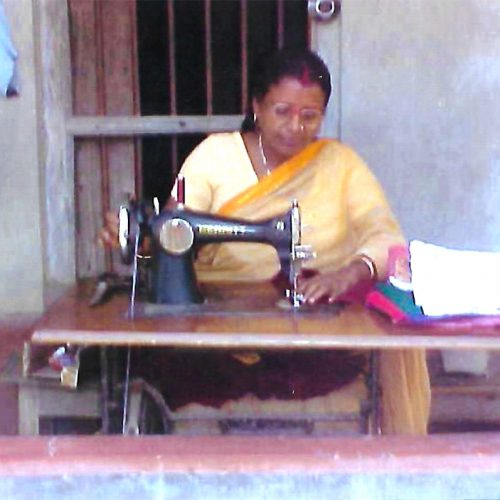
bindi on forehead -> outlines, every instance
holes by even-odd
[[[278,83],[274,84],[270,87],[270,91],[276,91],[281,92],[287,90],[297,91],[298,90],[305,90],[309,91],[318,89],[323,96],[323,92],[318,82],[313,80],[309,71],[299,76],[286,76],[281,79]]]
[[[314,107],[323,108],[325,103],[325,95],[318,83],[308,79],[309,84],[304,84],[303,81],[296,76],[286,76],[277,83],[271,86],[260,102],[264,102],[270,104],[280,102],[300,103],[301,107]]]
[[[308,67],[303,67],[302,72],[298,80],[303,86],[309,86],[314,84],[317,83],[313,81],[311,77],[311,73]]]

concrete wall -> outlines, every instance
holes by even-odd
[[[347,0],[342,5],[341,80],[341,136],[344,141],[353,145],[365,158],[381,180],[408,237],[461,248],[500,250],[500,1],[486,0]]]
[[[40,197],[41,179],[39,168],[39,157],[40,153],[38,129],[39,112],[34,37],[33,6],[31,0],[3,0],[6,14],[11,26],[14,43],[19,53],[20,96],[8,99],[0,98],[0,207],[0,310],[5,312],[30,311],[40,311],[43,307],[43,276],[41,195]]]
[[[67,13],[65,5],[58,0],[3,0],[14,43],[19,54],[20,95],[14,98],[0,98],[0,167],[1,171],[0,194],[1,209],[0,214],[0,313],[41,312],[74,278],[74,184],[71,158],[72,144],[65,131],[65,117],[70,114],[70,86]]]
[[[36,0],[36,4],[38,63],[40,77],[38,85],[41,89],[40,111],[43,117],[39,126],[41,149],[40,163],[43,174],[42,191],[44,229],[44,300],[46,305],[52,302],[69,285],[75,281],[75,193],[73,149],[73,137],[66,132],[66,118],[72,115],[72,99],[69,38],[69,23],[67,5],[59,0]]]

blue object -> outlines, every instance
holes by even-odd
[[[0,2],[0,95],[6,96],[18,93],[16,73],[16,65],[17,53],[11,40],[3,5]]]

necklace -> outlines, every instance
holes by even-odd
[[[262,138],[262,136],[259,132],[258,139],[258,144],[262,162],[266,170],[266,176],[270,175],[271,171],[267,165],[267,159],[263,149]]]

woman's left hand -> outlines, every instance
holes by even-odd
[[[343,294],[350,290],[359,283],[363,281],[368,281],[372,279],[371,271],[367,264],[361,259],[356,259],[347,265],[335,271],[322,273],[319,273],[311,277],[299,276],[297,291],[304,296],[304,302],[311,304],[315,304],[320,300],[325,299],[330,303],[334,302]]]

